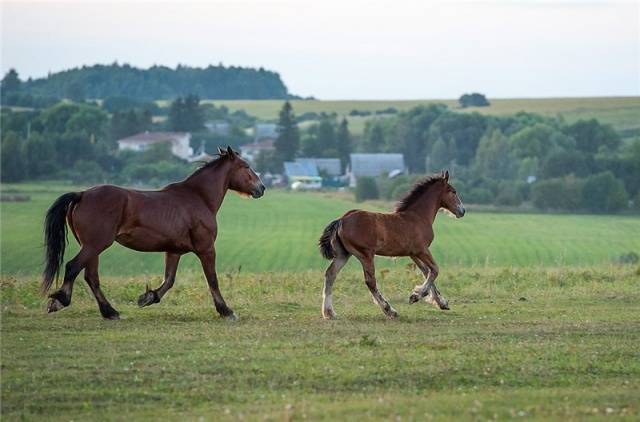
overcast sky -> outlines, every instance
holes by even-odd
[[[263,67],[279,72],[292,93],[324,99],[395,99],[454,98],[466,91],[480,91],[491,97],[526,97],[640,95],[640,2],[570,1],[361,1],[300,1],[117,2],[2,1],[2,72],[14,66],[22,78],[43,76],[47,73],[85,64],[120,62],[145,67],[155,64],[174,66],[179,63],[195,66],[218,64]]]

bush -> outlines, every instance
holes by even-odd
[[[379,199],[379,192],[376,183],[375,179],[370,177],[361,177],[356,180],[355,197],[356,201],[359,202],[370,199]]]
[[[594,212],[614,212],[628,207],[628,196],[623,183],[608,171],[591,176],[587,178],[584,187],[582,198],[584,208]]]
[[[506,182],[502,182],[500,186],[498,193],[494,201],[495,205],[510,206],[516,206],[520,205],[523,201],[523,197],[518,185],[514,183]]]
[[[396,201],[400,200],[403,196],[407,194],[408,191],[412,189],[413,185],[411,183],[407,182],[402,182],[404,183],[397,184],[392,191],[389,199]]]
[[[470,188],[464,196],[464,201],[473,204],[488,204],[492,202],[494,196],[490,190],[486,188],[480,187]]]
[[[535,183],[532,187],[531,195],[534,205],[538,208],[545,210],[576,210],[581,208],[582,202],[582,194],[584,186],[584,182],[580,179],[576,179],[575,177],[569,176],[570,177],[545,180]]]

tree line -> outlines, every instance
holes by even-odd
[[[149,101],[160,99],[170,99],[191,94],[210,99],[284,99],[292,97],[278,73],[260,68],[228,67],[220,65],[201,68],[178,65],[175,69],[164,66],[153,66],[147,69],[136,68],[127,64],[114,63],[109,65],[100,65],[84,66],[50,74],[45,77],[21,81],[15,69],[11,69],[2,79],[2,104],[29,107],[44,107],[52,105],[59,99],[65,98],[75,101],[87,99],[103,99],[114,96],[120,96]]]

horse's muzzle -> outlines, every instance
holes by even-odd
[[[461,207],[458,207],[456,215],[457,218],[461,218],[465,215],[466,211],[464,207],[460,206]]]
[[[260,183],[252,192],[251,194],[252,198],[257,199],[263,196],[266,189],[267,188],[263,185],[265,184]]]

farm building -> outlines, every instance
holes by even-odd
[[[214,121],[210,121],[205,123],[204,125],[207,130],[212,133],[224,136],[226,136],[229,134],[231,126],[229,122],[222,120],[218,120]]]
[[[171,146],[171,153],[175,156],[188,161],[193,154],[193,150],[190,146],[191,133],[181,132],[152,132],[146,131],[141,133],[124,138],[117,141],[119,150],[144,151],[149,148],[150,145],[162,143],[169,143]]]
[[[277,128],[277,124],[273,123],[256,123],[254,127],[254,142],[257,143],[263,140],[274,140],[278,137]]]
[[[308,165],[315,165],[318,173],[322,173],[328,176],[336,177],[341,175],[341,164],[340,159],[336,158],[298,158],[294,160],[301,163],[306,162],[311,163]]]
[[[243,158],[247,160],[251,163],[255,163],[255,160],[261,152],[271,152],[275,150],[274,141],[273,139],[267,139],[260,141],[247,144],[240,146],[240,151]]]
[[[348,172],[351,187],[356,186],[356,179],[360,177],[377,177],[385,174],[400,173],[404,173],[406,169],[402,153],[355,153],[350,155],[350,168]]]
[[[316,163],[308,159],[298,160],[290,162],[284,162],[284,168],[285,174],[289,179],[297,177],[319,177],[318,167],[317,167]]]

